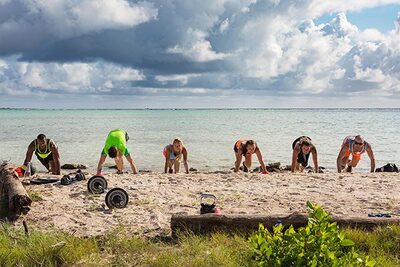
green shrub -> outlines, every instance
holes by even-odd
[[[344,234],[340,232],[336,223],[330,223],[330,215],[317,205],[307,202],[309,213],[308,226],[299,228],[296,232],[292,225],[284,232],[282,224],[276,225],[273,229],[272,233],[260,225],[259,230],[249,238],[249,242],[253,249],[253,256],[260,266],[358,266],[374,266],[376,263],[367,256],[365,257],[356,252],[354,248],[354,243],[351,239],[346,239]]]

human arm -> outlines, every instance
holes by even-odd
[[[102,167],[106,159],[106,155],[102,154],[101,154],[98,164],[97,170],[97,174],[95,174],[101,176],[102,174]]]
[[[189,169],[187,161],[188,157],[188,154],[186,148],[183,148],[183,152],[182,150],[183,156],[183,161],[186,173],[188,174],[189,173]]]
[[[28,147],[27,150],[23,165],[25,165],[26,166],[30,161],[31,163],[33,152],[34,154],[35,149],[34,142],[31,142]]]
[[[53,142],[52,141],[50,145],[53,156],[53,165],[51,170],[53,175],[60,175],[61,171],[60,161],[60,157],[57,145]]]
[[[366,151],[370,159],[371,164],[370,171],[371,173],[375,171],[375,160],[374,156],[373,151],[370,145],[368,144],[366,148]]]
[[[127,156],[126,154],[126,158],[128,162],[129,162],[132,169],[133,174],[137,174],[138,173],[137,168],[133,159],[129,153]]]
[[[299,144],[296,144],[293,150],[292,155],[291,172],[293,173],[295,170],[295,168],[297,160],[298,155],[300,152],[300,148]]]
[[[242,150],[240,149],[235,153],[236,157],[235,167],[234,171],[237,172],[239,171],[239,167],[242,160]]]
[[[267,172],[266,167],[263,161],[262,155],[260,150],[257,146],[255,153],[261,166],[263,172]]]
[[[349,145],[348,144],[344,144],[346,145],[343,145],[338,155],[337,160],[337,169],[338,173],[341,173],[342,169],[342,164],[341,162],[342,160],[345,155],[346,151],[349,149]]]
[[[314,146],[311,148],[311,152],[309,153],[312,153],[313,160],[314,166],[314,171],[315,173],[319,173],[318,158],[317,151],[315,147]]]

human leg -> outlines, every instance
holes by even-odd
[[[178,158],[177,157],[174,161],[174,169],[175,173],[179,173],[180,165],[180,159]]]

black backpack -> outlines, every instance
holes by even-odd
[[[398,167],[393,163],[390,163],[386,164],[386,165],[376,169],[375,172],[399,172]]]

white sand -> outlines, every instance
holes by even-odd
[[[60,230],[82,236],[97,235],[103,234],[122,224],[133,234],[155,235],[169,232],[171,215],[175,213],[199,214],[199,193],[208,192],[216,195],[223,214],[290,214],[294,212],[306,213],[306,200],[320,204],[333,215],[342,216],[365,216],[372,212],[395,212],[400,210],[400,173],[370,173],[339,174],[335,173],[317,174],[302,174],[276,173],[268,175],[221,172],[219,173],[193,173],[189,175],[179,174],[146,173],[137,175],[127,174],[120,175],[112,174],[105,174],[109,187],[121,187],[127,190],[131,201],[125,209],[108,210],[104,203],[105,194],[95,196],[88,193],[86,181],[78,182],[68,186],[58,184],[26,186],[30,192],[37,192],[44,200],[32,202],[31,211],[16,222],[17,227],[21,226],[23,219],[27,221],[31,229],[50,230]],[[45,177],[50,175],[39,174]]]

